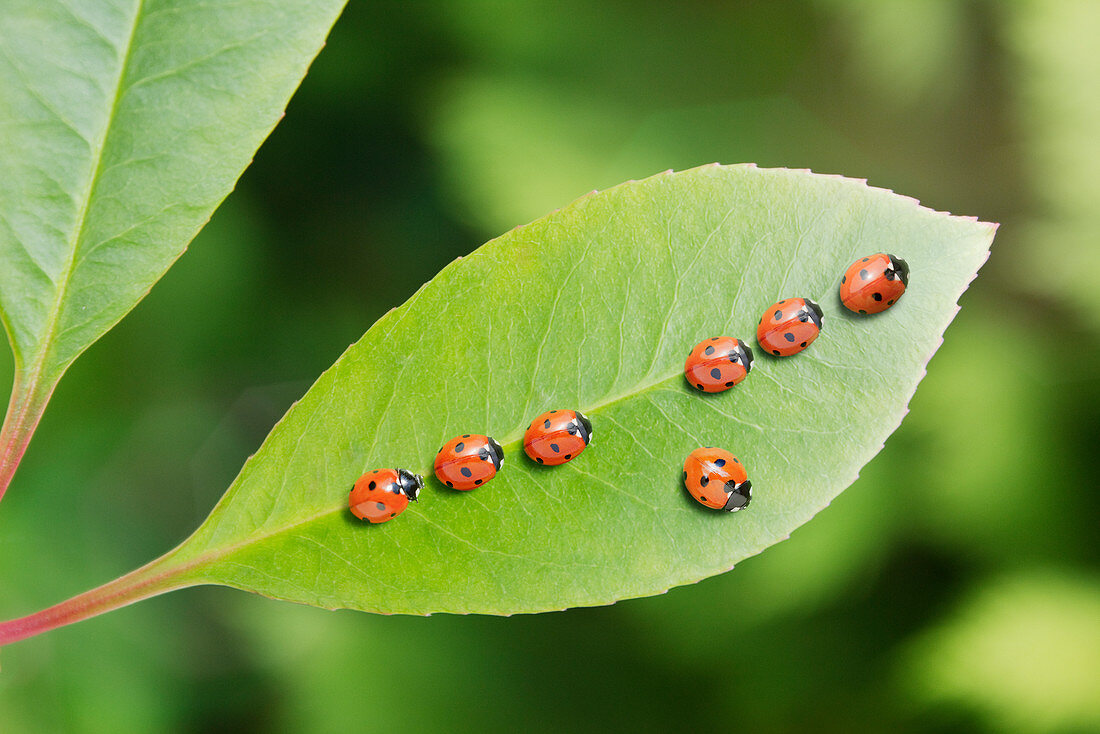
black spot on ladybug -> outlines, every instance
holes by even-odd
[[[870,276],[869,272],[865,269],[861,269],[859,275],[860,273],[860,278],[863,280],[867,280],[871,277]]]
[[[704,496],[700,496],[700,501],[702,502],[706,502],[707,500],[708,499]]]
[[[718,458],[713,461],[713,464],[718,467],[720,467],[724,466],[726,462],[724,459]]]
[[[704,351],[705,355],[709,355],[713,354],[715,350],[713,346],[707,346]]]
[[[845,283],[846,283],[846,275],[844,276],[842,276],[842,284]]]
[[[772,350],[773,354],[777,356],[781,355],[780,354],[779,350]]]
[[[559,447],[556,443],[551,443],[550,448],[556,453],[560,452],[560,448]]]
[[[479,459],[483,461],[490,461],[490,455],[488,449],[482,448],[478,453]]]
[[[704,388],[702,384],[697,384],[696,386],[699,390],[703,390]]]
[[[734,362],[738,362],[739,355],[735,349],[729,351],[727,355],[729,359],[729,361]]]
[[[870,259],[866,257],[862,259],[862,262],[868,262],[869,260]]]
[[[470,436],[470,434],[463,434],[462,438],[469,438]]]
[[[778,320],[782,319],[782,313],[779,309],[774,312],[774,317],[777,321]]]
[[[861,309],[859,311],[860,314],[865,315],[866,315],[867,312],[865,310]]]
[[[733,457],[733,462],[736,463],[740,463],[738,459],[735,457],[734,459]]]
[[[710,372],[712,378],[716,379],[720,379],[721,375],[721,371],[717,368],[713,368]]]
[[[401,490],[398,484],[395,483],[390,486],[390,492],[396,494],[400,494]]]
[[[537,463],[542,464],[544,463],[544,460],[542,458],[538,458],[536,459]]]
[[[782,305],[786,303],[787,301],[787,299],[785,299],[781,301],[780,300],[779,305]]]
[[[376,474],[380,473],[379,472],[379,470],[375,470],[371,473]]]
[[[569,460],[571,459],[571,454],[566,454],[564,458],[568,461]]]
[[[460,441],[454,448],[455,452],[461,452],[465,447],[464,443]]]
[[[789,342],[794,342],[795,338],[793,334],[789,333],[785,333],[784,338]]]
[[[578,427],[574,424],[570,424],[567,428],[567,432],[571,435],[576,435],[578,431]]]
[[[710,341],[718,341],[718,337],[713,337],[715,338],[711,338]]]
[[[891,299],[887,301],[887,305],[893,305],[895,301],[893,300],[895,299]]]
[[[469,468],[465,467],[462,467],[460,471],[463,476],[467,477],[471,477],[472,473]]]
[[[481,484],[483,480],[479,479],[478,479],[476,480],[475,481],[475,485],[479,485]]]
[[[378,510],[384,510],[386,509],[386,505],[384,503],[378,502],[377,501],[376,506]]]
[[[735,383],[732,381],[728,381],[730,382],[726,382],[725,385],[726,387],[730,387],[734,386]]]
[[[368,486],[369,489],[372,490],[376,488],[376,483],[375,481],[371,481]]]
[[[556,413],[557,412],[559,411],[555,410],[550,410],[552,411],[548,411],[552,414]]]
[[[390,518],[395,517],[396,513],[390,513]]]
[[[700,481],[700,485],[704,487],[708,485],[710,480],[709,476],[708,476],[704,474],[701,478]]]
[[[447,481],[446,484],[448,487],[452,487],[452,489],[454,485],[453,484],[451,481]]]
[[[551,427],[551,423],[549,419],[545,419],[543,425],[545,429],[549,429]]]
[[[876,292],[872,294],[872,298],[876,301],[882,301],[882,294]]]
[[[805,341],[800,343],[800,347],[805,348],[807,345],[807,341],[806,343]]]

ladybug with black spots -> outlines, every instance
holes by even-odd
[[[741,340],[733,337],[721,336],[707,339],[696,345],[686,359],[684,369],[685,377],[692,386],[703,392],[714,393],[725,391],[739,383],[747,376],[752,367],[754,358],[751,348]]]
[[[819,336],[823,323],[822,309],[812,300],[805,298],[793,298],[779,301],[768,308],[759,320],[757,332],[757,339],[761,347],[774,356],[789,356],[799,353],[811,344]]]
[[[460,490],[471,490],[491,480],[502,466],[504,459],[501,446],[493,438],[479,434],[464,434],[451,439],[441,447],[434,460],[434,472],[437,478],[448,487]]]
[[[858,260],[851,264],[842,277],[839,292],[842,303],[850,310],[861,315],[875,314],[886,310],[896,303],[904,293],[907,287],[909,278],[909,267],[906,261],[886,253],[877,253]]]
[[[423,486],[423,478],[404,469],[386,468],[369,471],[360,477],[353,486],[349,499],[349,508],[357,518],[374,523],[386,522],[405,510],[410,501],[416,501]]]
[[[694,499],[708,508],[733,512],[738,511],[748,506],[751,498],[751,484],[748,480],[746,470],[736,457],[728,451],[714,447],[703,447],[692,451],[684,462],[683,471],[683,479],[685,486]]]
[[[575,458],[589,445],[593,434],[591,422],[584,414],[573,410],[551,410],[537,417],[526,430],[523,441],[524,450],[531,459],[539,464],[552,466],[562,464]]]

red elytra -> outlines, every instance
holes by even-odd
[[[592,427],[588,418],[579,412],[571,410],[551,410],[534,419],[525,433],[523,441],[525,451],[530,458],[540,464],[552,466],[562,464],[576,458],[590,443],[592,436]]]
[[[839,290],[841,301],[849,310],[862,315],[876,314],[886,310],[896,303],[904,293],[907,287],[909,278],[909,268],[907,262],[887,253],[878,253],[859,259],[852,263],[843,275]]]
[[[691,452],[684,462],[683,471],[683,479],[685,486],[694,499],[708,508],[733,512],[748,506],[751,498],[751,484],[748,480],[745,468],[733,454],[726,450],[714,447],[702,447]]]
[[[757,331],[757,339],[761,347],[774,356],[790,356],[800,352],[811,344],[819,335],[822,327],[823,317],[820,307],[813,300],[801,298],[792,298],[779,301],[768,308],[760,318]]]
[[[492,479],[503,464],[503,453],[500,445],[489,436],[478,434],[464,434],[451,439],[443,445],[435,457],[434,472],[437,478],[448,487],[460,490],[471,490],[482,485]]]
[[[751,369],[754,357],[751,348],[741,340],[733,337],[722,336],[705,339],[696,345],[686,359],[684,369],[685,377],[692,386],[699,390],[709,393],[721,392],[729,389],[742,381]]]
[[[360,519],[375,523],[386,522],[405,510],[410,500],[416,501],[423,486],[422,478],[403,469],[383,468],[366,472],[354,484],[349,497],[349,507],[351,512]]]

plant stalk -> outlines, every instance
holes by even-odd
[[[14,378],[9,404],[0,433],[0,499],[2,499],[15,473],[56,386],[56,380],[43,388],[36,376],[28,381],[17,372]]]
[[[166,592],[200,583],[201,581],[187,578],[184,572],[190,568],[190,564],[174,565],[169,562],[175,552],[170,552],[133,572],[53,606],[27,616],[0,623],[0,646],[2,646],[105,613]]]

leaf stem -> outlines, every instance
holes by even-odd
[[[57,384],[56,380],[47,385],[41,385],[37,373],[29,380],[23,379],[17,370],[14,378],[8,407],[0,433],[0,499],[2,499],[24,454]]]
[[[0,623],[0,647],[5,645],[120,608],[141,600],[177,589],[195,585],[202,581],[187,577],[185,573],[191,566],[169,564],[173,551],[126,575],[53,606],[27,616]]]

